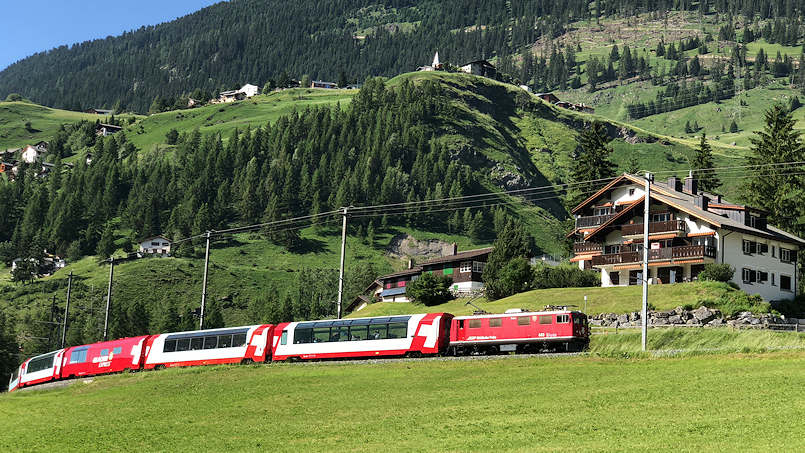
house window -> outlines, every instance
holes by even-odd
[[[607,245],[603,248],[605,248],[604,253],[607,254],[615,254],[620,253],[621,249],[621,245],[619,244],[615,244],[617,245]]]
[[[792,250],[788,249],[785,249],[781,247],[780,250],[780,260],[783,262],[789,263],[793,263],[795,260],[795,256]]]
[[[152,246],[160,246],[160,243],[158,242],[153,242],[152,240],[151,245]]]
[[[483,273],[485,269],[486,263],[484,262],[480,262],[474,261],[472,264],[473,272],[479,273]]]
[[[775,275],[773,272],[771,275],[771,284],[772,286],[776,286],[775,281]]]
[[[630,188],[628,193],[630,197],[634,195],[635,194],[635,190],[634,188]]]
[[[460,272],[463,273],[471,272],[472,270],[472,262],[468,261],[460,263]]]
[[[597,208],[594,208],[594,215],[597,216],[609,215],[611,212],[611,208],[609,207],[601,207]]]
[[[757,253],[761,255],[768,253],[769,248],[768,244],[764,243],[758,243],[757,248]]]
[[[749,226],[753,228],[757,228],[760,222],[759,221],[759,217],[754,215],[750,215],[749,218]]]
[[[753,241],[743,240],[743,253],[747,255],[749,255],[753,254],[757,252],[757,243]]]
[[[757,272],[754,270],[746,268],[742,268],[742,279],[744,283],[750,284],[757,281]]]
[[[786,275],[780,275],[780,289],[786,291],[790,291],[792,290],[791,281],[791,277]]]
[[[669,221],[670,219],[670,213],[666,212],[664,213],[657,213],[651,214],[651,222],[662,222]]]
[[[772,258],[775,258],[776,256],[776,250],[775,246],[772,246],[771,249],[771,254]]]
[[[758,271],[757,274],[757,279],[758,283],[764,283],[768,281],[768,272],[760,271]]]

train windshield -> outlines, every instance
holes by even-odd
[[[51,353],[36,357],[30,360],[26,369],[26,374],[34,373],[40,371],[48,369],[53,367],[53,363],[56,352]]]

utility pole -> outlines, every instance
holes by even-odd
[[[68,281],[67,296],[64,314],[63,324],[62,326],[61,343],[60,347],[64,348],[66,340],[66,334],[68,321],[70,300],[71,300],[71,288],[73,275],[72,270],[68,276]]]
[[[339,274],[338,291],[337,314],[339,320],[342,316],[342,306],[343,298],[344,276],[345,250],[346,243],[347,221],[348,211],[348,207],[344,207],[342,213],[343,217],[342,226],[342,235],[341,246],[340,265]]]
[[[643,264],[642,273],[642,311],[641,315],[642,325],[642,339],[641,341],[642,351],[646,351],[647,342],[648,306],[648,282],[649,284],[648,271],[649,241],[649,227],[650,215],[649,211],[650,205],[650,185],[654,175],[648,172],[645,175],[645,189],[644,212]]]
[[[107,298],[106,305],[104,326],[103,335],[104,341],[108,341],[108,326],[110,310],[112,295],[112,287],[114,267],[114,257],[110,256],[109,260],[110,264],[110,270],[108,286]]]
[[[205,257],[205,261],[203,279],[202,286],[203,284],[202,292],[200,313],[199,320],[199,330],[203,329],[204,316],[205,312],[205,308],[207,296],[207,285],[208,273],[210,250],[210,245],[211,231],[208,230],[205,235],[206,241]]]

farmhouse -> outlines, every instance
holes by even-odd
[[[411,282],[416,280],[424,273],[448,276],[454,280],[450,290],[457,295],[473,294],[482,291],[484,287],[482,276],[489,255],[492,251],[493,247],[467,251],[459,253],[455,244],[453,244],[452,254],[424,262],[418,266],[414,267],[409,264],[409,269],[379,277],[378,281],[382,284],[382,290],[380,294],[380,300],[387,302],[409,302],[410,300],[406,294],[406,288]]]
[[[797,252],[805,243],[802,239],[767,224],[766,213],[759,209],[727,202],[719,196],[699,191],[695,177],[689,176],[683,181],[673,176],[665,182],[652,182],[650,186],[649,273],[645,280],[650,284],[664,284],[696,280],[706,263],[727,263],[736,270],[732,281],[749,294],[757,294],[767,300],[791,299],[795,296],[797,285]],[[624,173],[573,209],[575,227],[569,235],[575,238],[573,262],[577,262],[580,268],[593,268],[601,271],[601,287],[639,285],[644,281],[642,273],[645,185],[644,179]]]
[[[150,256],[169,257],[171,253],[171,241],[163,236],[155,236],[141,240],[140,243],[138,255],[139,257]]]
[[[44,152],[38,148],[32,145],[28,145],[22,149],[21,159],[28,164],[34,163],[44,157]]]
[[[259,94],[260,88],[257,86],[251,84],[247,84],[242,87],[239,91],[244,94],[246,98],[250,98],[258,94]]]
[[[96,136],[107,136],[112,135],[124,129],[120,126],[100,123],[96,125]]]
[[[482,76],[490,78],[495,78],[496,74],[496,69],[494,65],[485,60],[476,60],[460,66],[461,71],[469,74]]]
[[[334,89],[339,88],[337,84],[332,82],[320,81],[316,80],[311,82],[311,88],[317,88]]]
[[[102,115],[110,115],[114,113],[114,110],[99,109],[93,108],[88,109],[84,112],[86,113]]]

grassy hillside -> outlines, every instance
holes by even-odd
[[[75,122],[85,119],[90,120],[103,119],[104,117],[99,115],[55,109],[27,102],[0,102],[0,151],[9,148],[17,148],[43,140],[48,140],[52,137],[62,124]],[[30,129],[26,129],[26,122],[31,122]]]
[[[189,132],[198,129],[203,133],[221,133],[223,138],[228,138],[230,132],[235,128],[244,129],[249,126],[253,127],[262,126],[290,113],[321,105],[333,105],[340,102],[341,107],[346,107],[357,90],[304,89],[300,88],[280,91],[265,95],[258,95],[247,100],[233,103],[209,105],[192,109],[173,111],[151,115],[142,121],[127,128],[127,138],[142,150],[150,150],[155,146],[167,147],[165,134],[172,129],[182,132]]]
[[[584,357],[498,359],[455,362],[432,361],[387,363],[286,365],[181,369],[113,376],[53,391],[18,393],[0,396],[0,422],[12,428],[0,431],[0,448],[9,451],[84,451],[89,443],[97,450],[238,451],[353,451],[404,450],[451,451],[680,450],[774,449],[784,439],[787,450],[805,449],[802,424],[794,422],[805,416],[805,404],[790,395],[790,389],[805,382],[802,364],[805,353],[797,351],[749,355],[712,355],[679,359],[628,360]]]
[[[576,306],[580,310],[585,310],[584,296],[588,297],[586,312],[591,315],[602,313],[622,313],[640,311],[642,302],[642,290],[639,285],[607,288],[598,287],[580,288],[564,288],[533,290],[490,302],[484,299],[473,300],[474,304],[491,313],[501,313],[510,308],[542,309],[546,305],[557,305]],[[685,305],[697,306],[705,301],[709,307],[716,307],[715,302],[725,295],[736,293],[735,289],[725,284],[710,282],[696,282],[670,285],[652,285],[649,290],[649,303],[659,310],[666,310]],[[441,305],[429,306],[407,303],[375,303],[351,315],[355,317],[362,317],[431,312],[447,312],[457,315],[471,314],[475,309],[466,305],[467,299],[457,299]]]

